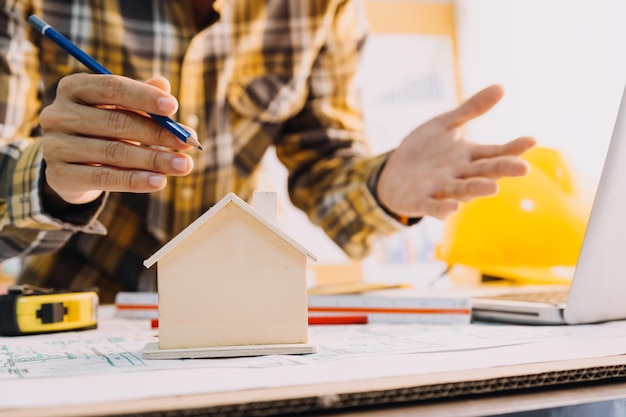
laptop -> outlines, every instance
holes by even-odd
[[[527,324],[575,324],[592,323],[626,319],[626,89],[623,94],[620,107],[604,164],[578,260],[571,285],[565,291],[563,299],[555,301],[541,300],[523,300],[522,297],[544,297],[549,294],[523,293],[494,295],[474,297],[472,301],[472,317],[476,320],[500,321]]]

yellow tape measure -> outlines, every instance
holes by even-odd
[[[57,291],[25,285],[9,287],[8,295],[0,296],[0,336],[11,336],[57,332],[75,330],[92,329],[97,327],[97,312],[99,304],[99,297],[95,291],[74,292],[68,291]]]

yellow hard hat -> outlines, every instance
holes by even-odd
[[[565,283],[571,280],[582,243],[591,207],[591,198],[583,193],[574,177],[573,171],[561,154],[556,150],[543,147],[534,147],[522,156],[530,163],[530,173],[525,177],[505,178],[499,180],[499,192],[494,196],[479,198],[463,204],[459,211],[446,218],[442,239],[436,248],[435,257],[452,265],[459,264],[479,270],[483,276],[505,278],[526,283],[548,284]]]

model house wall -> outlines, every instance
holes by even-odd
[[[175,349],[307,342],[308,336],[306,265],[309,258],[316,259],[313,255],[286,235],[271,221],[233,194],[229,194],[144,263],[148,267],[157,262],[159,301],[159,349]]]

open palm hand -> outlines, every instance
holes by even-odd
[[[377,185],[377,193],[381,203],[390,211],[400,216],[411,217],[431,216],[442,219],[458,209],[460,202],[483,196],[494,195],[497,191],[497,179],[508,176],[522,176],[528,172],[528,163],[519,156],[534,145],[536,141],[530,137],[521,137],[501,145],[484,145],[464,140],[461,128],[466,122],[483,114],[493,107],[503,97],[503,89],[496,84],[479,92],[455,109],[434,118],[413,130],[390,155],[379,177]]]

